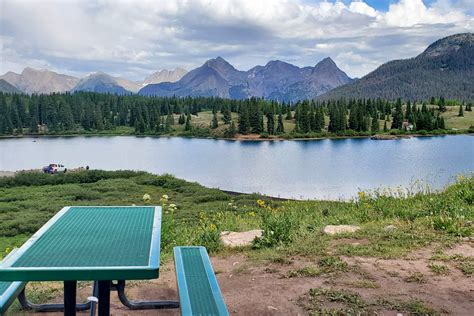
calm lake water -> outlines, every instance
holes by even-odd
[[[170,173],[180,178],[201,183],[206,186],[241,192],[256,192],[288,198],[347,199],[355,196],[358,191],[384,187],[409,187],[418,179],[436,188],[441,188],[454,179],[456,175],[474,173],[474,137],[465,135],[457,136],[425,137],[395,140],[378,141],[367,139],[344,139],[332,140],[251,142],[204,139],[133,137],[76,137],[0,139],[0,170],[9,171],[38,168],[53,162],[62,163],[71,168],[88,165],[92,168],[109,170],[124,169],[143,170],[158,174]]]

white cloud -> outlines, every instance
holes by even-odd
[[[420,24],[456,23],[462,23],[466,22],[466,18],[462,11],[451,10],[446,7],[442,9],[446,2],[446,1],[436,3],[430,8],[426,7],[422,0],[399,0],[401,1],[390,5],[389,10],[385,15],[384,19],[387,24],[391,26],[398,26],[405,27]]]
[[[421,0],[401,0],[390,5],[387,12],[378,11],[363,1],[353,1],[346,4],[341,1],[227,0],[202,0],[114,1],[110,0],[84,1],[64,1],[2,0],[0,4],[0,27],[1,55],[0,72],[11,70],[20,71],[27,66],[48,68],[78,75],[100,70],[113,74],[139,79],[158,69],[181,66],[189,69],[201,65],[206,59],[221,55],[239,68],[247,69],[257,64],[262,64],[271,59],[280,59],[300,65],[313,65],[326,56],[332,56],[350,76],[361,76],[390,59],[411,57],[421,52],[424,47],[438,38],[458,32],[474,31],[474,24],[472,14],[471,0],[439,0],[427,7]]]

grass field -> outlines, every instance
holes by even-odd
[[[327,224],[358,224],[365,228],[357,235],[373,241],[369,246],[356,248],[339,248],[340,254],[363,254],[387,257],[400,255],[430,241],[450,242],[461,236],[470,236],[473,232],[472,221],[474,217],[474,178],[462,179],[442,193],[414,194],[408,198],[396,198],[397,192],[371,195],[361,192],[359,201],[347,202],[317,201],[276,201],[253,195],[231,195],[216,189],[211,189],[166,175],[162,176],[131,172],[82,171],[73,173],[53,175],[34,173],[24,173],[11,178],[0,178],[0,250],[10,249],[21,244],[59,210],[67,205],[164,205],[165,219],[175,221],[176,232],[164,238],[164,248],[169,250],[174,244],[204,244],[214,251],[220,248],[216,239],[220,232],[225,230],[238,231],[260,227],[276,233],[265,236],[256,248],[263,249],[281,245],[287,251],[310,255],[318,254],[329,241],[325,235],[313,234]],[[387,235],[380,229],[395,222],[400,226],[395,238],[386,239]],[[143,201],[143,194],[150,194],[151,200]],[[167,195],[169,199],[163,200],[163,195]],[[262,198],[262,205],[256,202]]]
[[[442,114],[445,119],[446,128],[449,130],[467,130],[469,127],[474,126],[474,111],[464,111],[464,117],[458,117],[459,106],[447,106],[447,111]],[[210,127],[213,115],[211,111],[206,111],[204,112],[200,112],[198,116],[193,116],[192,121],[192,125],[196,127],[202,127],[206,128]],[[217,137],[222,136],[224,129],[227,127],[222,120],[222,115],[218,112],[219,125],[220,127],[214,131],[211,131],[211,135]],[[284,120],[285,133],[289,134],[294,131],[295,125],[294,120]],[[175,131],[173,134],[179,135],[184,129],[184,125],[177,124],[172,127]],[[236,113],[232,113],[232,118],[237,125],[238,120],[238,116]],[[382,131],[384,126],[384,121],[380,119],[379,123],[380,131]],[[325,116],[325,128],[327,129],[329,122],[329,117]],[[175,122],[179,121],[177,114],[175,117]],[[266,127],[266,119],[264,116],[264,124]],[[390,121],[387,126],[390,128]]]

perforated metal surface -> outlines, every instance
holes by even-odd
[[[161,207],[65,207],[49,221],[20,248],[0,264],[0,281],[41,281],[86,280],[149,279],[158,277],[159,267],[161,212]]]
[[[209,283],[206,271],[199,248],[182,248],[181,251],[184,269],[185,271],[185,277],[189,295],[191,307],[193,315],[219,315],[218,309],[214,299],[213,293]]]
[[[13,267],[75,267],[120,266],[144,266],[148,264],[153,223],[154,208],[72,208],[63,216],[13,264]]]
[[[1,282],[0,280],[0,296],[4,293],[11,283],[12,282]]]

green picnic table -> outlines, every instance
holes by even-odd
[[[123,302],[135,305],[126,299],[124,292],[125,280],[156,279],[159,275],[160,259],[161,207],[113,207],[65,207],[51,219],[20,248],[8,255],[0,265],[0,281],[64,281],[64,304],[63,308],[65,315],[74,315],[76,311],[76,295],[77,281],[95,281],[98,288],[98,315],[110,315],[110,290],[115,286]],[[179,308],[179,302],[163,301],[154,303],[152,308]],[[114,279],[119,281],[117,285],[112,284]]]

